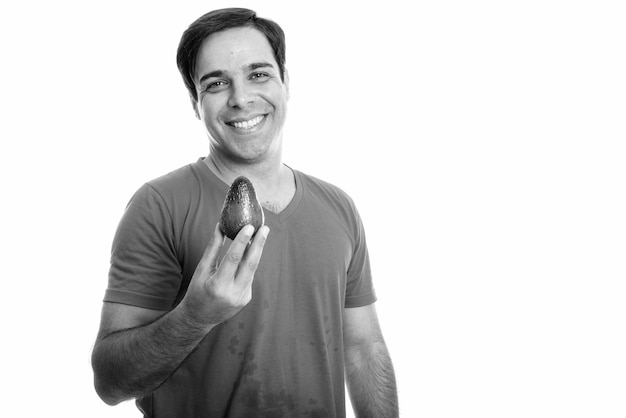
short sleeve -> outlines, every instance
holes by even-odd
[[[103,301],[120,303],[157,310],[170,310],[179,291],[182,279],[181,267],[176,255],[176,248],[171,215],[164,200],[148,183],[137,191],[128,204],[120,222],[113,240],[108,285]]]
[[[377,299],[374,288],[364,228],[356,207],[352,204],[352,210],[354,234],[354,248],[353,255],[348,268],[346,289],[345,308],[351,308],[365,306],[374,303]]]

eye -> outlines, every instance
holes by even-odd
[[[204,91],[211,92],[215,92],[223,90],[228,83],[222,80],[218,80],[207,84],[204,89]]]
[[[250,78],[254,81],[265,81],[270,76],[266,73],[258,72],[250,74]]]

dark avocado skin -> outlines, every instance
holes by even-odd
[[[232,240],[243,227],[248,224],[252,224],[255,229],[255,234],[264,223],[264,215],[263,210],[258,200],[253,186],[249,179],[244,176],[240,176],[234,180],[229,189],[225,199],[220,218],[220,228],[223,234]]]

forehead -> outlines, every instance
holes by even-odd
[[[277,65],[273,53],[271,46],[265,35],[257,29],[250,27],[239,27],[225,30],[212,34],[203,41],[197,55],[195,72],[196,76],[200,76],[203,72],[216,70],[231,71],[241,68],[252,62],[259,62],[264,61]]]

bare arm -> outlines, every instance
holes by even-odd
[[[344,338],[347,385],[357,418],[387,418],[398,417],[398,403],[395,376],[392,363],[380,329],[374,304],[358,308],[345,308],[344,313]]]
[[[105,302],[102,311],[102,320],[111,323],[125,322],[137,324],[130,327],[117,328],[117,326],[102,327],[92,354],[95,388],[100,397],[108,404],[113,405],[125,400],[146,395],[158,388],[193,350],[205,335],[202,328],[185,319],[181,309],[175,309],[168,313],[130,306]],[[143,323],[142,319],[155,318]]]
[[[104,303],[100,330],[92,355],[96,391],[107,404],[113,405],[128,399],[144,396],[154,391],[173,373],[213,327],[238,313],[251,299],[251,285],[262,251],[268,229],[263,227],[248,247],[252,227],[244,228],[233,242],[222,263],[218,266],[217,255],[224,241],[224,237],[216,226],[215,234],[198,265],[185,296],[179,305],[167,313],[112,303]]]

